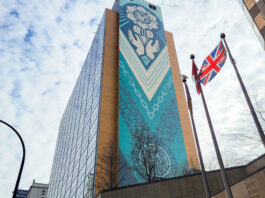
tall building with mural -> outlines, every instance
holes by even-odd
[[[48,198],[94,197],[100,189],[98,184],[107,179],[99,176],[108,168],[100,159],[105,156],[107,150],[111,150],[120,157],[115,162],[118,168],[123,167],[122,171],[117,171],[118,187],[145,182],[145,178],[141,175],[141,170],[144,166],[143,161],[145,150],[156,151],[155,157],[150,158],[155,162],[156,171],[154,176],[158,178],[169,178],[181,175],[181,167],[186,164],[190,165],[197,162],[197,156],[180,73],[172,34],[164,30],[163,21],[160,7],[142,0],[116,0],[112,10],[106,9],[102,18],[86,59],[61,121],[49,186]],[[151,143],[144,145],[141,149],[137,149],[139,134],[142,140],[152,137]]]
[[[240,5],[244,12],[250,24],[257,36],[257,37],[261,44],[263,49],[265,50],[265,0],[238,0]]]

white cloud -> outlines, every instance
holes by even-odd
[[[189,1],[184,1],[183,7],[168,7],[165,5],[163,9],[165,28],[174,33],[175,44],[177,51],[181,73],[191,76],[191,61],[189,58],[190,54],[194,53],[196,58],[196,62],[199,68],[203,60],[214,48],[220,39],[220,33],[225,31],[228,44],[236,61],[243,80],[247,88],[264,89],[264,69],[263,64],[265,60],[264,53],[258,40],[254,32],[250,26],[239,5],[236,1],[197,1],[194,4]],[[239,151],[245,149],[240,145],[235,145],[236,142],[230,136],[230,142],[221,134],[231,132],[231,128],[238,126],[242,126],[243,118],[241,114],[242,107],[235,102],[236,98],[236,94],[241,93],[241,89],[233,68],[228,58],[223,68],[213,81],[206,86],[204,90],[212,120],[221,151],[225,153],[228,151],[236,153],[243,158],[245,153]],[[197,96],[193,83],[190,80],[188,83],[190,87],[193,99],[195,112],[194,115],[205,161],[210,158],[215,158],[212,142],[200,96]],[[261,145],[256,147],[256,151],[263,147]],[[251,127],[255,130],[254,123]],[[258,153],[264,153],[261,149]],[[224,158],[228,157],[224,154]],[[253,118],[249,117],[250,121]]]
[[[60,120],[69,98],[93,38],[99,22],[106,7],[111,8],[113,1],[62,1],[33,1],[26,3],[19,1],[5,1],[0,3],[0,92],[1,106],[0,111],[1,119],[10,123],[20,132],[25,141],[27,152],[26,161],[20,185],[21,189],[27,189],[35,178],[37,182],[48,183]],[[217,44],[220,38],[219,33],[226,32],[227,40],[246,86],[248,89],[253,88],[262,89],[264,84],[264,68],[265,56],[258,40],[239,5],[236,1],[225,0],[221,1],[216,0],[208,1],[189,1],[155,0],[154,4],[161,5],[165,29],[173,33],[181,72],[190,76],[191,68],[190,54],[195,53],[197,64],[199,68],[203,60]],[[230,127],[240,123],[242,109],[235,101],[234,96],[241,91],[231,64],[227,59],[225,66],[212,82],[207,85],[204,89],[213,123],[222,152],[235,148],[233,141],[226,141],[220,133],[229,133]],[[21,147],[15,135],[4,126],[0,126],[0,159],[1,163],[0,180],[0,197],[10,197],[14,187],[21,156]],[[200,97],[196,94],[193,83],[189,80],[189,84],[194,104],[194,115],[204,158],[208,155],[215,156],[205,116]]]
[[[34,178],[39,182],[48,183],[49,179],[60,120],[69,98],[74,85],[86,56],[95,31],[104,11],[105,7],[111,7],[112,2],[106,1],[84,1],[68,3],[64,1],[49,2],[47,1],[36,1],[29,3],[19,3],[19,1],[0,2],[1,17],[0,22],[0,69],[1,81],[0,88],[1,106],[0,111],[1,119],[10,123],[19,131],[23,138],[26,146],[26,161],[20,185],[21,189],[28,189]],[[10,197],[14,188],[19,167],[22,153],[20,144],[14,134],[4,126],[0,126],[1,131],[0,158],[1,163],[0,182],[1,188],[0,193],[0,197]],[[10,14],[14,9],[16,14]]]

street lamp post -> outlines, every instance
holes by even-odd
[[[22,160],[20,167],[19,172],[17,179],[16,184],[14,189],[12,198],[16,198],[16,196],[20,180],[24,164],[25,158],[25,146],[22,138],[18,132],[17,133],[16,129],[9,124],[1,120],[0,121],[0,122],[4,124],[13,130],[19,138],[21,142],[23,151],[23,155]]]

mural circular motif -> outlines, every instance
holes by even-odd
[[[165,177],[169,174],[171,167],[171,163],[170,158],[166,151],[161,147],[157,145],[152,144],[144,146],[144,149],[149,150],[157,150],[157,152],[156,157],[155,155],[151,160],[155,161],[156,169],[156,176],[159,177]],[[144,169],[144,167],[142,163],[141,163],[143,160],[143,156],[141,151],[140,151],[138,156],[140,164]]]

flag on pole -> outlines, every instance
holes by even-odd
[[[225,62],[227,57],[226,54],[226,50],[221,40],[214,50],[207,56],[203,62],[201,69],[201,74],[199,77],[203,85],[205,85],[215,77],[216,75],[221,69]]]
[[[193,59],[192,61],[192,80],[195,82],[196,86],[197,93],[200,94],[201,90],[200,80],[198,76],[198,69]]]
[[[187,97],[188,108],[189,108],[191,112],[192,110],[192,101],[190,93],[188,87],[186,83],[184,83],[185,85],[185,89]]]

